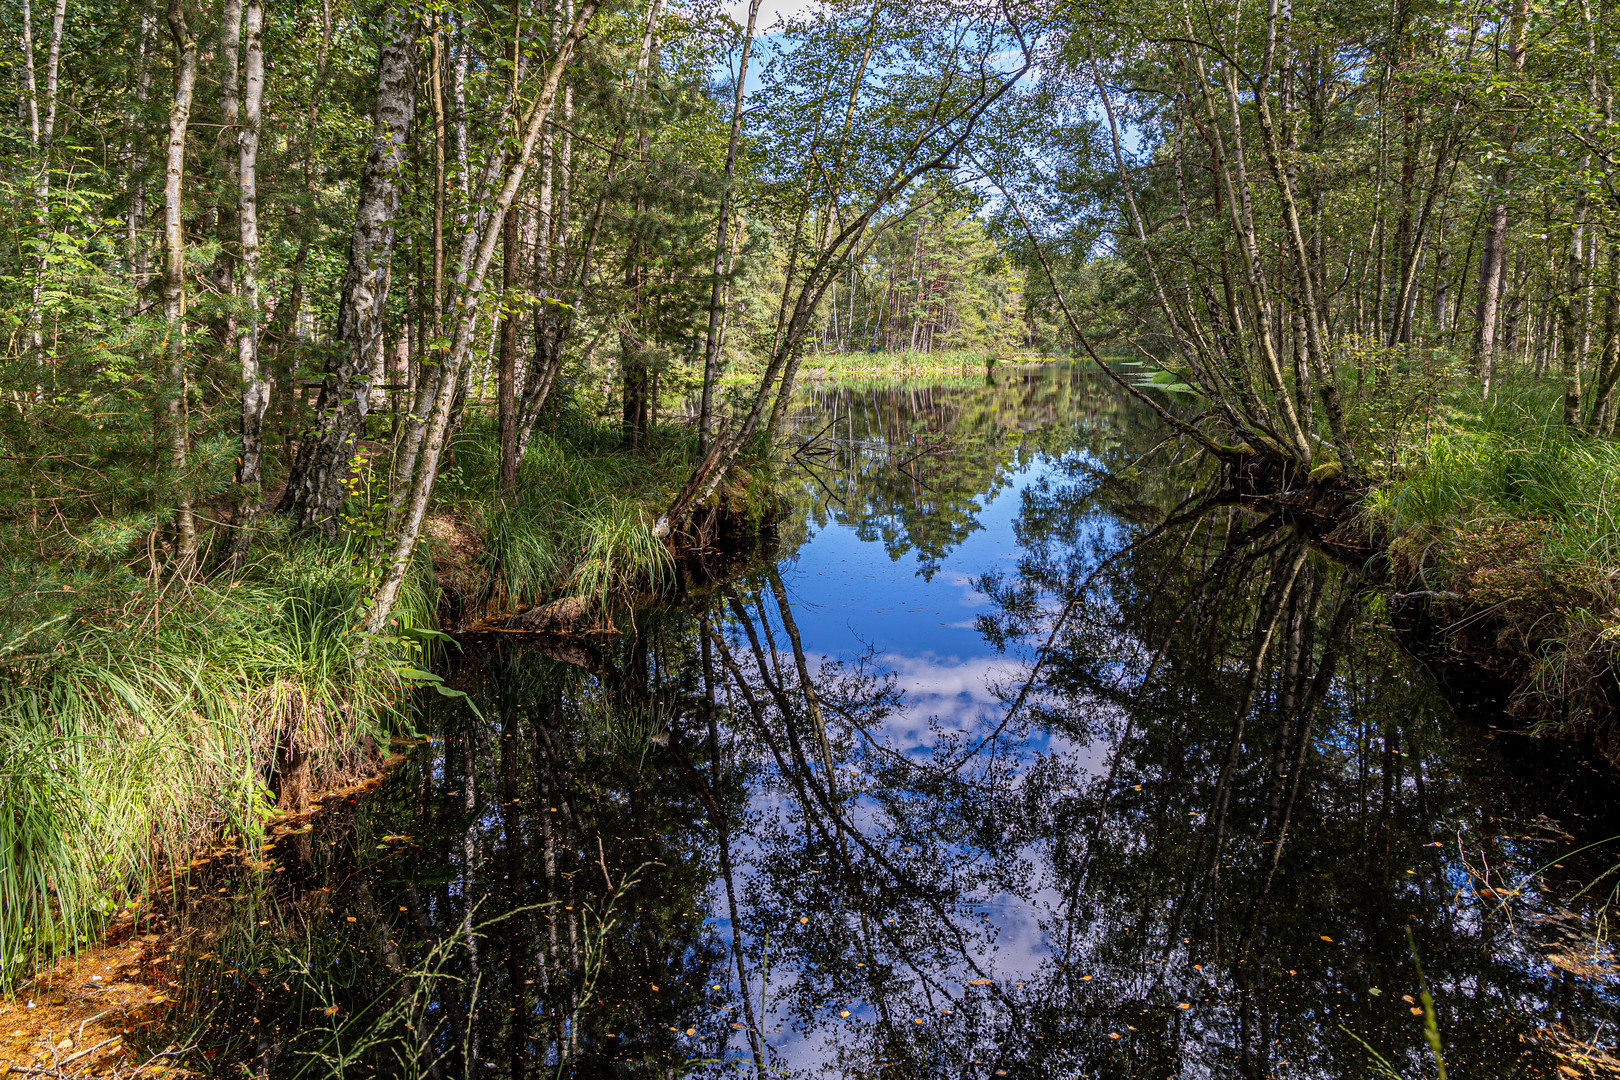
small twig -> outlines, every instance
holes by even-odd
[[[130,1074],[131,1080],[138,1075],[141,1071],[150,1066],[160,1058],[181,1056],[195,1047],[188,1047],[178,1050],[166,1050],[153,1053],[147,1060],[140,1065]]]
[[[75,1037],[75,1043],[82,1042],[83,1032],[84,1028],[87,1024],[108,1014],[112,1010],[106,1010],[82,1021]]]
[[[616,890],[609,874],[605,861],[605,854],[601,837],[598,832],[597,837],[599,853],[599,861],[609,892],[613,894]]]
[[[1389,594],[1388,599],[1394,601],[1401,601],[1413,599],[1430,599],[1460,601],[1466,598],[1460,594],[1450,591],[1419,590],[1410,592]]]
[[[115,1035],[92,1047],[78,1052],[67,1058],[62,1060],[61,1064],[65,1065],[93,1053],[105,1046],[122,1038],[122,1035]]]

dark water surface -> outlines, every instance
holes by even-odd
[[[998,386],[822,387],[799,400],[796,499],[769,556],[727,584],[693,585],[681,606],[616,618],[620,632],[562,644],[511,636],[470,642],[449,676],[477,708],[437,698],[417,722],[430,738],[378,787],[276,846],[265,869],[191,891],[183,983],[207,1014],[200,1042],[230,1075],[587,1076],[1433,1077],[1415,959],[1428,980],[1450,1077],[1552,1076],[1569,1039],[1615,1043],[1616,968],[1601,935],[1620,844],[1588,846],[1620,832],[1607,783],[1566,749],[1522,739],[1504,717],[1453,718],[1395,642],[1356,572],[1313,552],[1283,524],[1230,506],[1198,507],[1210,470],[1139,407],[1080,370],[1002,371]]]

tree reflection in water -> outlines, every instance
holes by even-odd
[[[980,576],[979,637],[1001,657],[976,715],[923,716],[888,652],[824,649],[795,618],[813,587],[770,565],[634,619],[634,630],[610,639],[471,643],[453,678],[477,707],[430,701],[421,723],[432,735],[381,786],[276,847],[273,865],[216,882],[203,870],[183,912],[186,993],[210,1012],[201,1042],[260,1075],[672,1075],[691,1071],[788,1075],[1169,1077],[1376,1076],[1375,1051],[1404,1076],[1430,1076],[1408,928],[1436,997],[1452,1075],[1545,1075],[1548,1032],[1591,1038],[1611,1017],[1614,979],[1588,937],[1598,895],[1574,896],[1609,864],[1601,847],[1547,869],[1559,854],[1605,836],[1582,787],[1534,787],[1523,777],[1535,747],[1451,721],[1380,624],[1379,602],[1360,574],[1315,552],[1283,521],[1232,505],[1205,469],[1107,389],[1061,367],[956,390],[829,390],[806,398],[798,428],[824,446],[804,475],[803,522],[783,527],[785,551],[842,522],[930,577],[977,526],[988,497],[1021,476],[1016,565]],[[1569,955],[1552,969],[1541,955],[1556,944]]]

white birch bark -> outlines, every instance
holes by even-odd
[[[744,89],[761,0],[750,0],[736,81],[718,221],[704,354],[704,373],[699,420],[700,449],[706,452],[711,435],[713,392],[719,369],[724,286],[730,270],[728,235],[737,150],[743,113]]]
[[[170,467],[177,486],[173,574],[187,577],[196,569],[197,537],[187,476],[189,433],[188,428],[186,350],[186,298],[182,197],[186,145],[196,76],[198,43],[186,20],[184,0],[168,0],[167,19],[175,50],[174,90],[169,115],[164,191],[164,285],[163,294],[169,395],[164,409],[170,444]]]
[[[302,441],[280,509],[291,512],[297,529],[316,528],[335,537],[344,486],[369,411],[373,373],[383,368],[384,324],[406,139],[415,109],[415,80],[412,62],[417,26],[400,5],[391,5],[384,17],[373,134],[361,181],[334,343],[324,373],[316,428]]]
[[[235,341],[241,380],[241,447],[237,480],[240,500],[239,537],[244,537],[258,509],[262,483],[263,420],[269,403],[270,388],[262,373],[258,351],[260,310],[258,287],[259,242],[257,207],[257,162],[262,101],[265,81],[263,45],[263,0],[246,0],[244,11],[245,64],[243,106],[238,141],[238,214],[240,230],[240,314]]]
[[[585,0],[563,41],[559,43],[536,98],[519,127],[523,134],[517,153],[509,156],[504,145],[493,150],[479,186],[480,195],[494,189],[496,178],[503,181],[493,202],[478,213],[469,213],[469,228],[463,243],[463,266],[457,277],[464,280],[456,332],[424,435],[403,519],[398,523],[387,566],[369,605],[365,630],[372,634],[384,630],[409,568],[433,486],[448,430],[455,386],[476,332],[486,276],[501,234],[499,223],[518,193],[572,51],[599,8],[599,0]]]

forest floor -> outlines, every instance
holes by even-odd
[[[11,1076],[77,1080],[93,1076],[119,1080],[141,1080],[194,1075],[184,1062],[197,1048],[186,1044],[188,1016],[175,1011],[179,984],[170,962],[180,947],[162,891],[155,890],[140,903],[121,909],[92,944],[47,966],[0,998],[0,1078]],[[305,832],[322,813],[378,786],[389,769],[405,759],[398,752],[381,761],[374,771],[359,781],[317,795],[310,809],[300,813],[277,813],[266,819],[265,839],[272,840]],[[189,859],[186,872],[219,860],[242,861],[255,853],[240,845],[218,845]],[[174,888],[190,887],[183,872]]]

